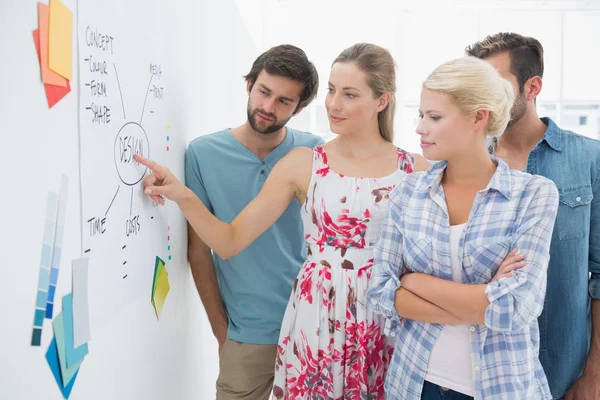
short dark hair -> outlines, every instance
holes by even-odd
[[[482,59],[487,58],[495,54],[508,51],[510,59],[510,72],[516,76],[519,86],[520,93],[522,92],[526,81],[535,76],[542,77],[544,69],[543,52],[543,47],[537,39],[510,32],[502,32],[488,36],[482,40],[468,46],[465,50],[467,54]]]
[[[304,51],[299,48],[292,45],[285,44],[273,47],[263,53],[255,60],[249,73],[244,76],[245,80],[251,82],[252,87],[261,71],[265,70],[268,74],[292,79],[303,84],[304,88],[300,96],[299,104],[297,110],[307,106],[316,96],[319,84],[318,74],[316,68],[308,59]]]

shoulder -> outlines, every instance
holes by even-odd
[[[540,175],[535,175],[515,170],[509,170],[513,178],[513,187],[521,197],[531,198],[532,201],[540,201],[558,205],[559,192],[557,186],[552,180]]]
[[[409,173],[427,170],[431,164],[431,163],[418,153],[412,153],[398,147],[398,154],[400,161],[400,166],[405,172]]]
[[[401,201],[406,201],[413,197],[418,197],[423,190],[421,187],[423,185],[423,181],[427,176],[427,171],[415,171],[415,172],[404,175],[398,184],[394,188],[390,194],[390,200],[392,204],[400,205]]]
[[[200,136],[196,138],[190,142],[187,151],[190,152],[200,152],[213,150],[217,148],[221,148],[229,143],[227,139],[227,135],[229,135],[228,129],[227,129],[205,135]]]
[[[573,131],[560,129],[561,134],[563,135],[563,139],[567,145],[572,144],[579,144],[589,149],[589,153],[597,153],[600,149],[600,141],[574,132]]]
[[[292,136],[293,142],[292,142],[294,147],[314,147],[325,143],[322,137],[311,133],[298,130],[288,127],[287,132]]]
[[[554,127],[561,137],[562,146],[562,150],[571,154],[576,158],[584,161],[600,159],[600,140],[594,139],[572,131],[570,130],[563,129],[554,124]]]
[[[288,152],[278,163],[283,164],[289,167],[301,167],[305,164],[312,164],[312,160],[314,156],[314,149],[307,147],[295,147]]]

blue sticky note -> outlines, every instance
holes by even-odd
[[[46,319],[52,319],[53,313],[53,308],[54,304],[52,303],[47,303],[46,306],[46,313],[45,315]]]
[[[40,265],[46,268],[50,268],[52,259],[52,248],[51,246],[47,244],[43,244],[42,248],[42,252]]]
[[[56,285],[57,283],[59,270],[56,268],[52,268],[51,273],[50,281],[51,285],[57,286]]]
[[[45,310],[36,309],[35,314],[34,322],[34,326],[39,327],[43,326],[43,322],[44,318]]]
[[[54,299],[55,295],[56,287],[55,285],[50,285],[48,289],[47,297],[53,299]]]
[[[70,368],[84,358],[88,353],[88,347],[86,343],[76,348],[74,346],[73,310],[73,303],[72,292],[70,294],[63,296],[62,302],[63,320],[64,324],[65,344],[67,367]]]
[[[37,291],[36,308],[45,309],[46,307],[47,296],[47,292],[42,290]]]
[[[48,269],[44,268],[40,268],[39,281],[38,288],[45,291],[48,289],[50,280],[50,272]]]
[[[70,395],[78,373],[77,371],[67,386],[63,388],[60,372],[59,362],[58,355],[58,351],[55,338],[54,337],[51,343],[46,354],[46,358],[52,372],[60,390],[64,398],[68,399]]]
[[[41,336],[42,332],[41,328],[34,328],[32,334],[32,340],[31,345],[34,346],[40,346],[41,344]]]

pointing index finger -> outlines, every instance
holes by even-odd
[[[153,171],[158,172],[162,172],[162,167],[158,164],[151,160],[145,158],[137,154],[134,154],[134,159],[139,163],[149,168]]]

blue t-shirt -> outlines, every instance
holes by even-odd
[[[250,245],[236,256],[226,260],[213,253],[219,287],[229,322],[227,337],[238,342],[258,344],[277,344],[283,315],[291,293],[292,285],[306,256],[299,202],[294,198],[281,217]],[[202,201],[215,216],[225,222],[231,222],[260,191],[273,166],[294,147],[313,147],[324,143],[322,137],[288,128],[285,140],[263,160],[241,144],[228,129],[197,138],[191,142],[186,152],[185,168],[186,184]]]

